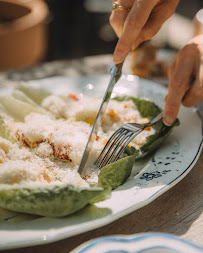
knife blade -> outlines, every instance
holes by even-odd
[[[113,89],[116,83],[120,78],[122,74],[122,67],[123,63],[119,63],[121,64],[114,65],[111,70],[111,74],[109,83],[106,90],[99,109],[94,123],[90,134],[84,151],[80,164],[78,168],[78,173],[81,174],[86,165],[92,148],[93,142],[90,141],[93,134],[96,136],[99,126],[101,126],[103,116],[105,112],[108,105],[109,100],[110,100]]]

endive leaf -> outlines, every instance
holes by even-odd
[[[42,88],[37,88],[31,87],[25,84],[22,83],[18,85],[17,89],[22,92],[28,97],[36,103],[39,104],[41,104],[42,100],[46,97],[50,95],[52,95],[51,92],[48,91]]]
[[[9,129],[8,128],[5,124],[3,117],[0,115],[0,137],[1,137],[8,140],[9,141],[14,144],[15,143],[17,143],[17,141],[15,137],[11,134]]]

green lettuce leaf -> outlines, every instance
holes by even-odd
[[[145,157],[158,148],[161,144],[171,132],[173,128],[179,124],[179,120],[176,120],[172,127],[167,127],[161,121],[154,126],[155,130],[155,133],[147,138],[147,142],[141,146],[139,150],[135,150],[135,148],[129,147],[126,148],[125,153],[126,157],[120,159],[116,162],[108,165],[102,168],[99,175],[98,185],[95,185],[89,188],[84,188],[71,185],[49,186],[37,186],[3,185],[5,184],[0,185],[0,207],[15,211],[52,217],[62,217],[73,213],[81,209],[90,203],[98,202],[110,197],[111,190],[115,189],[126,181],[129,177],[135,160]],[[23,120],[24,116],[32,111],[43,112],[38,104],[41,99],[38,100],[34,99],[29,95],[27,90],[15,91],[11,97],[8,97],[1,102],[6,109],[19,120]],[[132,99],[142,116],[152,119],[160,113],[161,109],[154,104],[153,102],[138,98],[128,97],[115,98],[120,101]],[[0,117],[0,136],[14,143],[16,140],[10,133],[4,122],[2,117]],[[27,106],[28,108],[24,110],[22,106]],[[8,98],[8,102],[4,101]]]
[[[91,202],[101,199],[108,198],[110,197],[110,189],[108,188],[96,187],[96,186],[88,188],[77,187],[73,185],[47,186],[16,186],[0,185],[0,207],[8,209],[14,211],[32,214],[50,217],[60,217],[64,216],[69,215],[83,208]]]
[[[177,119],[174,124],[170,127],[164,125],[163,120],[154,125],[155,133],[147,138],[146,143],[141,146],[138,151],[133,147],[126,147],[125,154],[129,156],[119,159],[117,162],[110,164],[102,168],[99,175],[99,184],[103,186],[107,185],[113,189],[115,189],[119,186],[123,184],[129,177],[131,173],[134,162],[139,159],[143,158],[149,155],[161,146],[161,145],[166,139],[172,131],[174,127],[179,125],[179,120]],[[118,101],[132,100],[136,106],[142,117],[145,117],[151,120],[157,116],[161,111],[159,107],[151,101],[146,100],[144,99],[127,96],[121,97],[115,97],[114,99]]]
[[[112,189],[115,189],[124,183],[129,177],[131,173],[133,165],[135,160],[135,156],[133,155],[121,159],[102,168],[99,174],[98,181],[99,185],[103,186],[108,186]]]
[[[179,125],[180,123],[178,119],[176,119],[176,120],[172,126],[167,126],[161,121],[157,123],[153,126],[155,130],[155,133],[147,138],[146,143],[140,146],[139,150],[137,150],[133,147],[126,147],[125,152],[128,155],[134,155],[136,160],[143,158],[149,155],[161,146],[161,145],[166,139],[172,131],[174,127]],[[122,97],[115,97],[114,99],[118,101],[132,100],[136,106],[142,117],[145,117],[151,120],[157,116],[161,111],[161,110],[156,104],[151,101],[139,98],[137,98],[129,96],[124,96]]]

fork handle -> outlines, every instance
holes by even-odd
[[[163,112],[160,113],[160,114],[156,116],[153,120],[145,124],[145,127],[151,126],[160,121],[163,117]]]

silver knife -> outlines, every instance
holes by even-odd
[[[119,63],[121,64],[114,65],[111,70],[111,75],[109,83],[106,90],[101,104],[94,123],[89,137],[87,143],[78,169],[78,173],[81,174],[87,162],[92,146],[93,142],[90,141],[93,134],[97,134],[99,126],[101,125],[102,119],[102,114],[103,116],[105,112],[109,101],[110,100],[113,89],[116,83],[120,78],[122,73],[122,67],[123,63]]]

